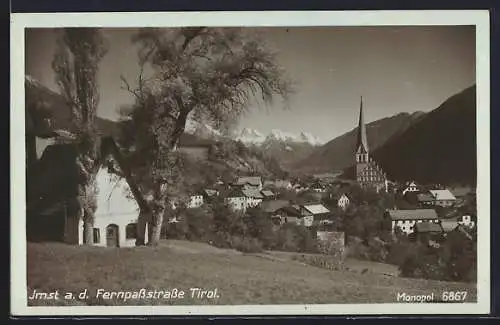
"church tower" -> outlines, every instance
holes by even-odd
[[[366,129],[364,121],[363,103],[363,99],[361,96],[359,116],[359,120],[357,134],[357,138],[355,155],[356,163],[356,178],[359,182],[359,177],[362,170],[366,168],[369,162],[369,149],[367,140]]]
[[[380,166],[370,157],[365,123],[364,119],[363,102],[363,98],[361,97],[358,126],[357,131],[357,140],[355,149],[356,171],[356,180],[358,184],[365,188],[369,187],[375,189],[377,192],[381,190],[387,191],[387,176]]]

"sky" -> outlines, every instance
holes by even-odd
[[[436,108],[449,97],[474,84],[476,77],[475,29],[469,26],[378,26],[374,27],[298,27],[286,28],[278,27],[261,29],[268,46],[277,53],[276,59],[296,85],[296,92],[291,96],[288,110],[283,109],[282,103],[278,100],[266,108],[250,103],[249,112],[238,121],[238,129],[245,127],[255,129],[265,134],[275,129],[293,133],[308,132],[326,142],[357,126],[360,101],[362,95],[366,123],[402,112],[429,111]],[[120,75],[133,82],[138,73],[137,50],[129,40],[135,30],[126,28],[116,29],[107,28],[103,30],[110,43],[109,51],[101,63],[98,79],[100,89],[99,116],[114,120],[118,117],[117,111],[121,106],[131,103],[133,99],[122,87]],[[58,92],[51,66],[57,35],[52,29],[27,29],[25,41],[26,47],[25,66],[26,72],[46,86]]]

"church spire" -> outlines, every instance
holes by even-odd
[[[360,109],[359,118],[358,132],[357,137],[357,142],[356,147],[357,153],[368,153],[369,150],[368,145],[364,120],[363,107],[363,99],[361,95]]]

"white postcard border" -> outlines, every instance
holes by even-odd
[[[214,12],[86,13],[15,13],[11,16],[11,197],[11,314],[15,316],[44,315],[238,315],[337,315],[424,314],[485,314],[490,312],[490,122],[489,114],[490,104],[490,59],[489,14],[487,10],[417,10],[411,11],[314,11]],[[444,25],[476,25],[477,135],[477,164],[478,168],[477,189],[478,231],[478,266],[477,303],[457,304],[416,303],[394,304],[338,304],[292,305],[164,306],[75,306],[27,307],[25,191],[26,184],[25,173],[24,60],[24,28],[83,27],[160,27],[201,26],[246,26],[251,27],[268,26],[374,26],[403,25],[407,26]]]

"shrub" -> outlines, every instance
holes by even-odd
[[[294,229],[294,224],[284,224],[276,233],[276,239],[274,247],[275,250],[289,251],[296,252],[298,251],[298,244],[297,235]]]
[[[250,237],[233,236],[232,235],[230,239],[231,243],[231,247],[239,251],[247,253],[255,253],[262,252],[262,245],[260,241],[258,239]]]
[[[185,224],[186,230],[186,237],[190,240],[203,240],[211,231],[211,226],[213,217],[211,211],[205,207],[201,207],[203,208],[187,209],[184,213],[183,219]]]
[[[164,227],[165,231],[164,229],[165,236],[166,238],[175,239],[184,239],[188,238],[189,232],[188,227],[184,220],[182,220],[176,223],[167,223]]]
[[[449,281],[459,281],[476,282],[477,262],[476,242],[460,232],[450,232],[446,241],[436,248],[418,242],[402,241],[394,244],[391,248],[388,261],[400,266],[401,275],[407,277],[420,277],[430,279]]]

